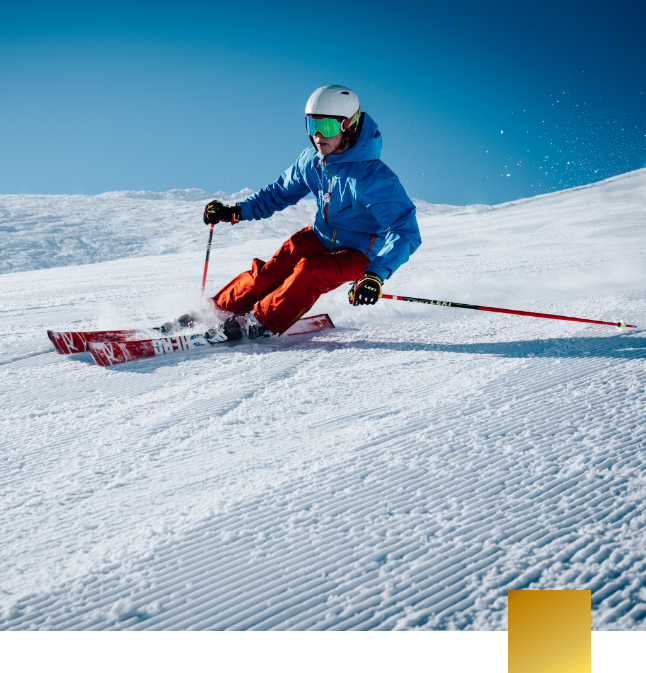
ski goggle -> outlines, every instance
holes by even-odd
[[[331,117],[323,115],[306,115],[305,119],[307,134],[313,137],[318,131],[323,136],[327,138],[336,136],[339,132],[348,130],[359,121],[361,114],[360,108],[350,119],[343,117]]]
[[[306,127],[309,136],[313,136],[317,133],[319,133],[326,138],[330,138],[339,134],[342,129],[342,122],[344,118],[325,117],[321,115],[309,115],[305,117]]]

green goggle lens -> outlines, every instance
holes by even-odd
[[[336,136],[341,130],[341,122],[336,119],[328,117],[325,117],[317,119],[310,116],[306,116],[306,125],[309,136],[314,136],[317,132],[327,138]]]

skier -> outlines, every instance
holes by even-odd
[[[316,196],[318,208],[314,223],[291,236],[267,263],[254,258],[251,270],[239,274],[211,299],[217,309],[234,314],[222,326],[210,331],[214,340],[253,338],[283,333],[312,307],[319,297],[347,282],[353,282],[349,292],[350,303],[355,306],[375,304],[380,297],[382,285],[422,243],[413,205],[396,176],[380,159],[382,140],[377,125],[367,113],[361,112],[358,96],[346,86],[330,85],[316,89],[307,102],[304,121],[312,144],[279,179],[245,201],[229,207],[216,200],[205,206],[204,219],[205,224],[266,218],[298,201],[310,192]]]

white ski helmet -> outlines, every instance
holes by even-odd
[[[359,112],[360,108],[358,96],[349,88],[338,85],[328,85],[319,88],[311,95],[307,102],[305,112],[306,115],[324,115],[332,117],[342,117],[349,119],[353,117]]]
[[[326,137],[336,136],[339,132],[343,132],[343,141],[339,149],[343,150],[352,145],[356,142],[361,114],[359,100],[356,93],[346,87],[338,85],[327,85],[316,90],[307,101],[305,112],[305,125],[311,141],[314,145],[313,137],[316,133],[320,133]]]

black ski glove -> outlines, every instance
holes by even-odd
[[[350,304],[355,306],[367,304],[370,305],[375,304],[381,296],[382,279],[377,275],[367,271],[362,279],[354,282],[351,287],[348,294]]]
[[[227,206],[216,199],[208,204],[205,208],[203,219],[205,224],[215,224],[221,221],[228,222],[235,224],[241,220],[241,210],[240,206]]]

